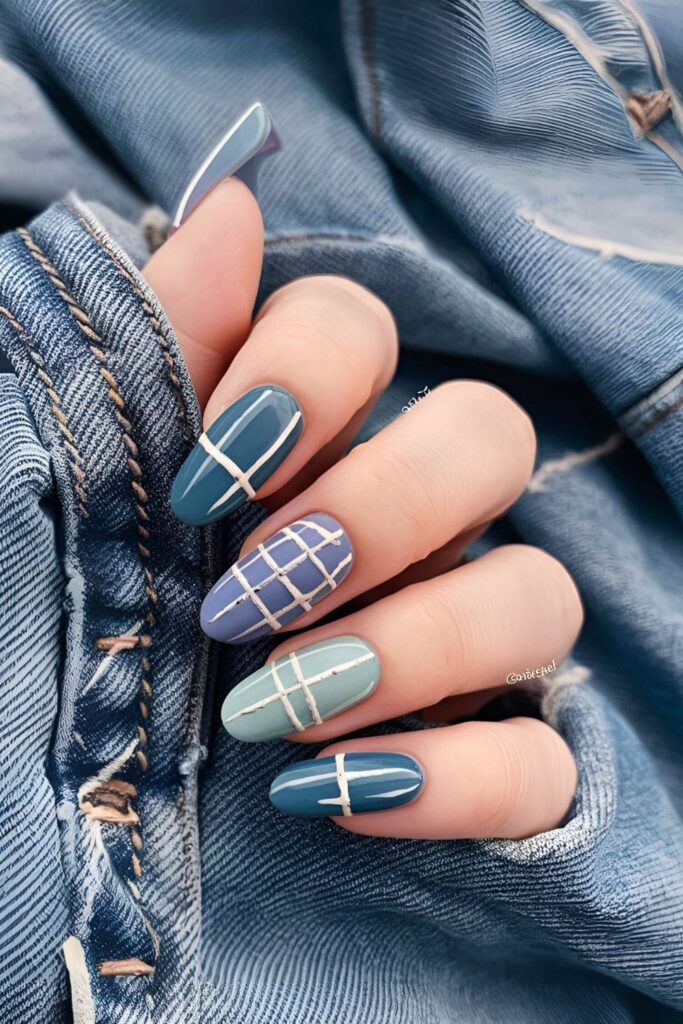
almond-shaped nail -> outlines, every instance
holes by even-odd
[[[222,518],[254,497],[255,493],[282,463],[297,442],[303,430],[302,414],[296,399],[285,389],[272,385],[263,385],[250,390],[227,408],[201,436],[179,471],[171,491],[171,504],[176,517],[193,525],[204,525]]]
[[[201,624],[204,631],[213,638],[226,643],[248,642],[277,631],[308,611],[338,586],[349,573],[353,560],[353,551],[349,538],[341,525],[328,514],[314,513],[278,531],[236,562],[214,586],[204,600],[201,612]]]
[[[340,753],[334,756],[301,761],[288,767],[275,778],[270,789],[270,801],[281,811],[287,814],[308,817],[347,816],[384,810],[408,803],[418,796],[424,784],[424,777],[420,765],[409,755],[391,752],[362,752],[358,753]]]
[[[236,739],[253,742],[272,740],[319,724],[366,699],[376,690],[380,675],[380,663],[376,652],[362,639],[352,636],[339,636],[293,651],[270,662],[240,682],[228,695],[223,703],[222,718],[226,730]]]

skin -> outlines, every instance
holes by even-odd
[[[204,413],[204,428],[247,389],[267,382],[281,385],[298,397],[306,427],[295,449],[256,495],[272,514],[244,543],[243,554],[283,526],[313,511],[327,511],[343,524],[355,548],[354,570],[337,589],[295,624],[307,630],[305,644],[340,635],[356,634],[371,643],[382,659],[382,682],[368,700],[290,740],[323,743],[398,715],[423,710],[427,721],[443,721],[471,714],[498,692],[509,670],[558,662],[569,652],[581,628],[583,613],[577,589],[565,569],[545,551],[524,545],[504,546],[467,565],[459,564],[464,546],[523,493],[534,466],[535,436],[529,417],[508,395],[486,383],[462,380],[446,383],[372,439],[344,456],[348,445],[393,374],[397,357],[396,330],[391,312],[375,295],[350,280],[328,276],[301,278],[274,292],[251,322],[263,254],[263,228],[257,201],[243,184],[233,178],[215,189],[176,233],[151,258],[144,273],[172,322]],[[520,716],[503,722],[463,722],[421,732],[332,742],[318,756],[365,750],[393,750],[414,756],[426,771],[423,791],[413,803],[377,813],[333,819],[346,829],[370,835],[439,839],[528,836],[556,827],[569,810],[577,782],[575,763],[565,741],[544,722]],[[272,659],[303,645],[301,639],[285,630]],[[309,627],[352,598],[355,610],[331,623]]]

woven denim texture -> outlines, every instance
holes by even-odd
[[[638,134],[625,112],[625,94],[680,85],[683,61],[674,0],[427,2],[257,3],[24,0],[0,4],[5,152],[0,178],[4,214],[40,210],[75,185],[83,196],[52,205],[20,234],[0,238],[0,345],[14,371],[0,379],[0,648],[3,652],[0,730],[0,1017],[20,1022],[72,1020],[62,942],[75,935],[84,949],[92,1004],[82,1021],[168,1024],[379,1021],[391,1024],[674,1021],[683,1009],[683,840],[681,796],[683,549],[681,142],[674,115],[657,126],[658,141]],[[261,298],[298,274],[337,271],[369,284],[392,305],[401,331],[402,365],[362,436],[381,428],[424,390],[449,377],[479,376],[504,386],[531,412],[540,435],[537,469],[525,496],[474,551],[510,539],[540,545],[565,562],[583,593],[588,621],[574,657],[538,695],[517,689],[492,714],[534,710],[562,732],[577,758],[581,784],[564,826],[524,841],[410,843],[348,835],[329,822],[285,819],[267,801],[271,778],[304,752],[284,743],[243,746],[220,729],[217,712],[227,690],[261,664],[270,642],[219,650],[204,643],[198,626],[200,602],[260,515],[255,507],[201,533],[175,520],[168,505],[171,482],[201,428],[199,412],[170,326],[137,272],[148,251],[136,221],[151,201],[169,212],[200,160],[233,118],[257,96],[270,108],[285,148],[263,168],[259,193],[268,230]],[[132,788],[122,804],[138,821],[122,825],[93,818],[92,787],[115,779]],[[138,977],[101,975],[99,964],[133,957],[154,970]],[[651,16],[667,60],[669,82],[637,15]],[[101,641],[124,633],[137,641],[114,655]]]

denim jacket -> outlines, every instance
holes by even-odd
[[[0,445],[0,1019],[15,1022],[226,1024],[634,1022],[679,1020],[683,1009],[683,534],[683,106],[683,40],[676,0],[343,0],[338,7],[318,2],[1,0],[0,198],[6,232],[0,240]],[[563,826],[524,841],[416,842],[367,838],[322,822],[279,817],[266,798],[270,778],[302,753],[287,743],[241,745],[217,725],[216,709],[227,690],[263,661],[268,642],[218,650],[198,629],[200,601],[261,515],[256,506],[201,532],[178,521],[169,510],[170,483],[200,430],[200,412],[171,325],[139,273],[188,179],[232,119],[255,97],[267,103],[285,147],[262,171],[259,191],[267,232],[261,296],[304,272],[346,273],[379,292],[396,314],[403,348],[399,372],[361,436],[377,430],[444,378],[475,376],[501,384],[530,411],[540,436],[537,468],[524,496],[472,551],[509,539],[541,545],[566,563],[582,590],[588,622],[573,658],[538,686],[518,684],[486,714],[537,713],[563,733],[577,760],[580,788]],[[386,729],[423,727],[411,718]]]

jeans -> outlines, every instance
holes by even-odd
[[[0,1018],[20,1022],[307,1022],[518,1022],[675,1021],[683,1008],[683,836],[680,780],[683,724],[683,369],[682,124],[683,48],[674,0],[525,0],[283,2],[2,0],[0,202],[7,231],[0,239],[0,344],[9,371],[0,376],[0,752]],[[472,551],[510,540],[539,544],[565,562],[582,590],[588,622],[573,657],[541,686],[514,686],[486,714],[537,713],[562,733],[577,759],[580,788],[563,826],[530,839],[440,843],[382,840],[344,833],[329,822],[285,818],[267,803],[269,780],[302,753],[288,743],[241,745],[220,728],[216,712],[226,691],[263,661],[271,642],[218,649],[198,629],[200,600],[262,514],[256,506],[201,531],[178,522],[169,509],[170,484],[200,429],[200,412],[171,327],[139,272],[197,164],[236,115],[255,97],[267,103],[285,146],[262,169],[259,190],[267,230],[260,300],[298,274],[349,274],[378,292],[396,314],[403,346],[399,372],[360,437],[368,437],[443,378],[477,376],[504,386],[530,411],[539,433],[538,465],[525,495]],[[387,730],[424,727],[410,718]]]

